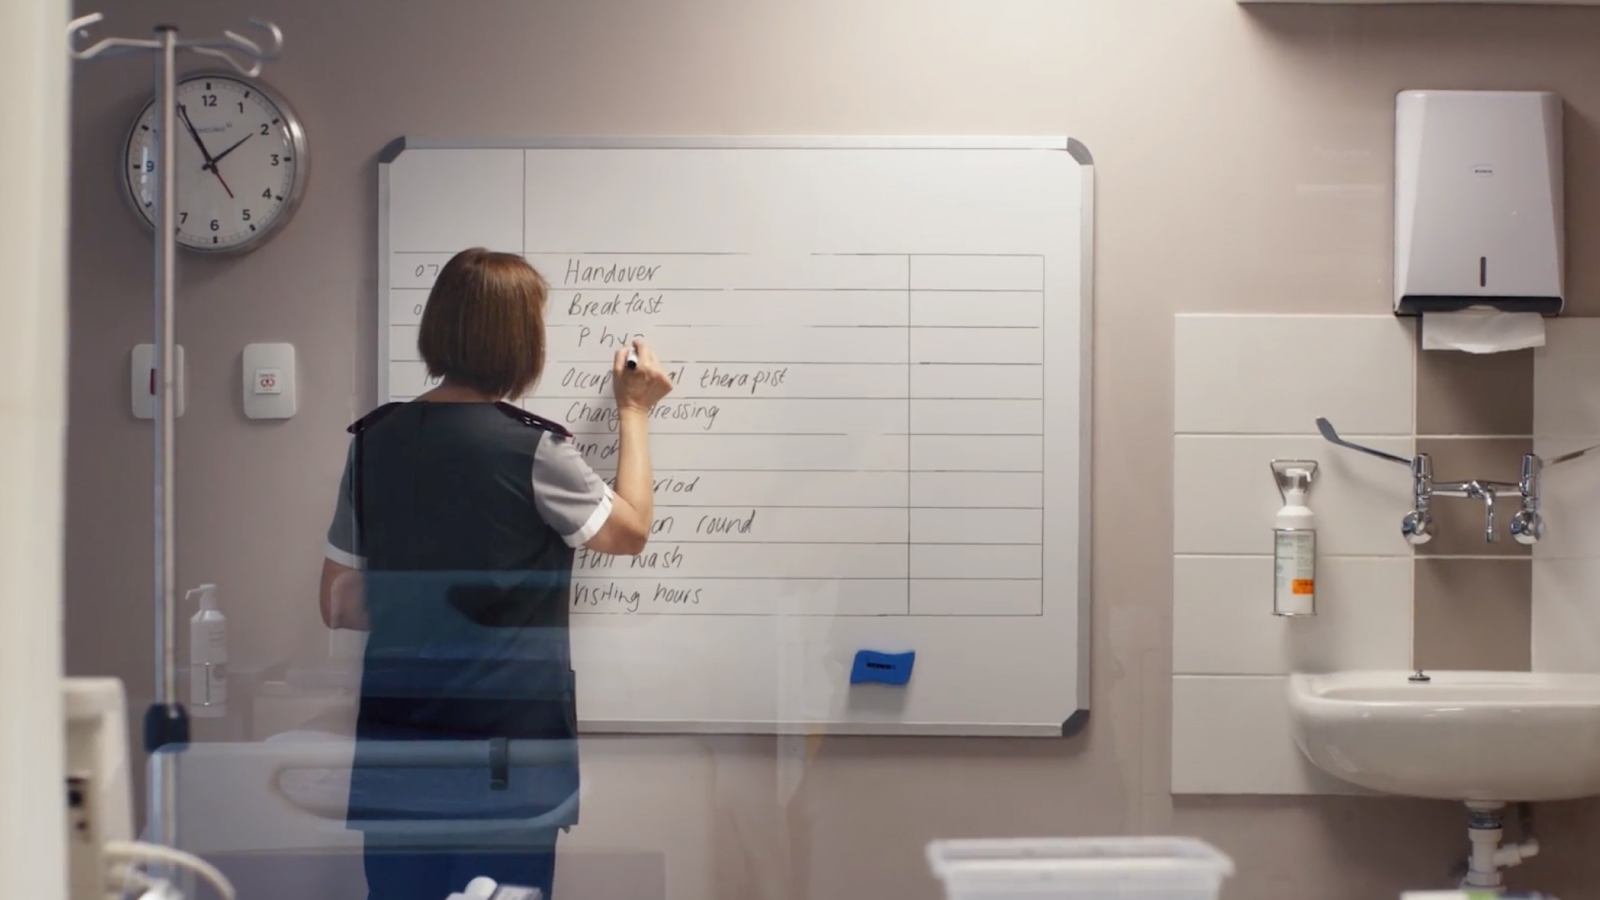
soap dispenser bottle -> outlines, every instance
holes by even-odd
[[[218,608],[216,598],[217,589],[215,584],[205,584],[187,592],[185,600],[198,600],[199,609],[190,621],[191,692],[189,712],[195,717],[214,718],[223,716],[226,712],[227,625],[226,618]]]
[[[1274,570],[1273,613],[1279,616],[1316,616],[1316,531],[1314,514],[1308,505],[1308,496],[1318,468],[1316,461],[1296,460],[1277,460],[1272,462],[1272,470],[1284,504],[1277,513],[1274,525]]]

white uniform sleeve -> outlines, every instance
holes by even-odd
[[[361,552],[358,524],[355,512],[352,465],[354,446],[347,459],[340,485],[335,512],[328,531],[325,553],[326,558],[348,568],[365,569],[365,560]]]
[[[595,536],[609,517],[613,504],[613,491],[592,469],[570,440],[546,432],[536,448],[532,473],[533,492],[536,509],[543,520],[560,535],[569,547],[581,547]]]

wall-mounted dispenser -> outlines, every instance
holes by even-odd
[[[1316,535],[1314,514],[1308,505],[1308,496],[1318,470],[1318,462],[1310,460],[1274,460],[1270,465],[1285,505],[1277,513],[1274,525],[1274,578],[1273,613],[1279,616],[1312,616],[1316,614],[1315,574],[1316,564]]]
[[[1394,305],[1397,315],[1447,313],[1481,306],[1502,312],[1559,315],[1564,301],[1564,246],[1562,101],[1550,92],[1411,90],[1397,95],[1396,108]]]

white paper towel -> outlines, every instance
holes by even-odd
[[[1511,351],[1545,346],[1545,324],[1542,314],[1529,312],[1506,312],[1484,307],[1474,307],[1466,310],[1442,313],[1424,313],[1420,319],[1422,350],[1455,350],[1480,354]]]

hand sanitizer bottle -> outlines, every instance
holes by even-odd
[[[216,602],[216,584],[205,584],[186,593],[186,601],[198,598],[199,609],[190,621],[191,692],[189,713],[194,717],[212,718],[224,716],[226,709],[227,623]]]
[[[1307,504],[1307,498],[1317,470],[1316,461],[1280,461],[1273,461],[1272,468],[1285,504],[1276,515],[1274,530],[1274,570],[1273,613],[1279,616],[1316,616],[1315,574],[1316,562],[1316,541],[1315,516]]]

